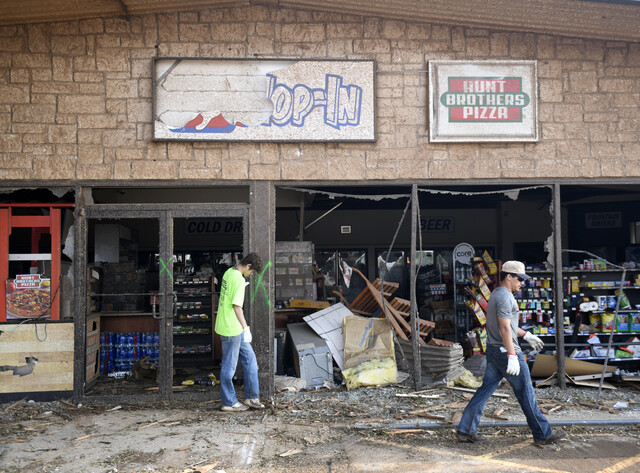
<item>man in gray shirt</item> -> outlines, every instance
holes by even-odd
[[[487,342],[486,355],[487,366],[482,385],[476,392],[465,408],[457,430],[457,439],[462,442],[475,443],[484,440],[477,433],[483,409],[487,401],[497,388],[503,377],[509,382],[524,413],[536,444],[543,445],[556,442],[566,435],[563,431],[553,432],[549,423],[538,407],[528,367],[518,341],[518,336],[522,337],[536,350],[541,350],[544,344],[540,338],[518,327],[518,307],[513,293],[518,291],[525,280],[530,278],[525,272],[524,263],[517,261],[507,261],[502,266],[500,277],[500,286],[493,291],[489,299],[486,317]]]

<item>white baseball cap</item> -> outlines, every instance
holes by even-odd
[[[523,262],[517,261],[507,261],[503,263],[501,271],[504,273],[514,274],[521,278],[527,280],[531,278],[525,272],[525,266]]]

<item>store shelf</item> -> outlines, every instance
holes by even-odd
[[[173,355],[179,365],[183,367],[191,366],[195,367],[212,362],[213,344],[213,302],[215,295],[212,289],[210,280],[190,275],[177,275],[174,287],[176,298],[176,315],[173,320],[174,324],[173,338],[174,342]]]
[[[141,312],[143,311],[135,312],[137,311],[130,312],[124,311],[120,312],[114,311],[109,311],[105,312],[90,312],[89,317],[93,316],[108,317],[123,317],[132,316],[130,317],[137,316],[151,316],[154,314],[150,312]]]
[[[636,361],[640,362],[640,357],[636,358],[608,358],[609,362],[623,362]],[[605,360],[606,358],[607,357],[589,356],[591,357],[587,357],[571,358],[572,359],[578,361],[601,360]]]

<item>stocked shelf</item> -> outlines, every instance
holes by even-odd
[[[200,364],[212,362],[213,332],[212,322],[213,318],[213,305],[215,297],[210,279],[195,275],[178,275],[174,283],[174,288],[176,297],[173,333],[173,355],[178,358],[177,364],[184,367],[202,365]]]

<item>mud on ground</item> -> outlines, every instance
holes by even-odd
[[[246,472],[297,471],[310,472],[393,471],[379,466],[418,461],[422,446],[462,453],[475,450],[477,445],[456,444],[453,425],[458,419],[471,393],[442,387],[416,393],[409,384],[380,387],[370,387],[347,391],[342,387],[312,391],[278,393],[267,404],[267,409],[235,413],[220,412],[219,389],[213,389],[210,401],[199,403],[165,402],[118,405],[88,404],[78,406],[67,400],[44,402],[23,401],[0,405],[0,472],[85,472],[89,473],[144,472]],[[554,387],[536,389],[539,404],[550,420],[571,421],[590,420],[594,425],[561,427],[576,441],[614,430],[618,440],[625,438],[633,448],[638,448],[639,424],[617,428],[604,428],[599,422],[620,419],[640,419],[640,391],[637,384],[618,386],[617,390],[602,390],[599,406],[594,407],[598,389],[570,387],[565,390]],[[503,385],[486,405],[483,422],[524,421],[509,385]],[[482,449],[502,448],[514,442],[523,442],[536,453],[527,428],[503,428],[495,425],[481,430],[489,437]],[[442,467],[451,471],[475,471],[471,469],[452,469],[450,462]],[[431,466],[436,467],[440,456],[431,459]],[[401,465],[397,471],[412,471]]]

